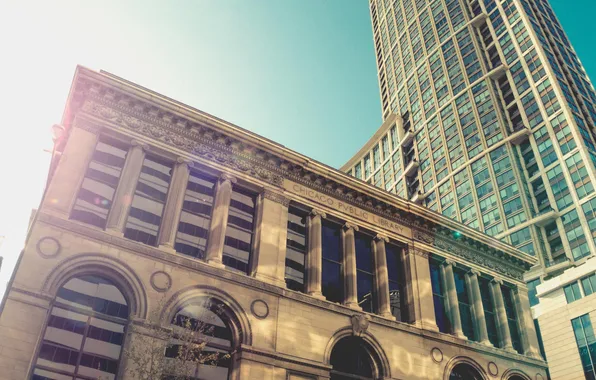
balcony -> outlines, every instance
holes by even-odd
[[[426,195],[420,191],[418,191],[411,197],[411,201],[418,204],[422,204],[424,200],[426,197]]]
[[[412,142],[414,138],[414,134],[411,130],[407,130],[400,144],[402,147],[406,147],[408,145]]]
[[[470,24],[476,28],[480,28],[485,24],[488,17],[489,16],[485,13],[481,13],[479,14],[471,20]]]
[[[552,275],[556,273],[560,272],[574,265],[569,259],[569,258],[564,255],[562,255],[550,261],[545,262],[545,273],[548,275]]]
[[[509,68],[505,65],[501,63],[500,64],[488,73],[488,75],[491,79],[496,81],[503,77]]]
[[[408,164],[404,170],[405,177],[406,176],[411,176],[416,173],[417,169],[419,168],[419,164],[417,160],[416,159],[412,159]]]
[[[532,221],[532,223],[540,227],[544,227],[558,217],[559,217],[559,213],[554,210],[555,209],[549,208],[538,214],[536,216]]]
[[[531,134],[531,130],[524,126],[521,128],[519,128],[513,132],[510,136],[510,140],[513,145],[519,145],[526,141]]]

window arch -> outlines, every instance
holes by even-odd
[[[83,380],[100,378],[110,380],[116,379],[129,313],[129,305],[120,289],[111,281],[100,276],[86,275],[72,278],[60,287],[53,302],[44,335],[34,366],[32,380],[69,380],[74,378]]]
[[[455,366],[451,371],[449,378],[449,380],[484,380],[483,376],[474,367],[469,364],[465,363],[460,363]]]
[[[174,333],[165,353],[167,359],[166,370],[172,379],[175,378],[171,368],[176,368],[176,375],[182,375],[189,379],[216,380],[225,380],[229,378],[231,371],[232,356],[236,347],[240,340],[239,335],[238,324],[232,311],[221,301],[211,297],[201,297],[190,302],[179,308],[170,321],[174,329]],[[194,364],[186,361],[177,361],[181,355],[194,358]],[[204,348],[196,350],[197,344],[205,344]],[[184,374],[179,373],[181,367],[185,367]]]
[[[380,378],[376,356],[369,345],[360,337],[350,336],[340,339],[334,346],[330,356],[330,363],[332,367],[330,380],[351,380],[355,379],[366,380],[371,380]]]

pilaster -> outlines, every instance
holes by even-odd
[[[500,347],[511,352],[515,352],[512,344],[512,340],[510,332],[501,288],[502,280],[494,278],[490,283],[490,288],[493,305],[495,311],[497,327],[499,339]]]
[[[358,231],[358,226],[354,225],[350,223],[346,223],[342,228],[343,248],[344,293],[344,300],[343,304],[351,308],[361,310],[358,304],[357,289],[357,270],[356,259],[355,236],[355,231]]]
[[[375,271],[375,281],[377,302],[378,308],[377,313],[383,317],[395,320],[396,318],[392,315],[390,305],[390,299],[388,273],[386,253],[386,244],[389,240],[386,236],[378,235],[373,239],[373,255]],[[402,305],[403,308],[406,305]]]
[[[441,266],[441,275],[446,295],[447,308],[451,323],[452,329],[452,334],[463,339],[467,339],[463,332],[456,287],[454,278],[453,269],[454,262],[450,260],[445,260]]]
[[[489,339],[481,294],[478,280],[479,272],[475,270],[470,270],[465,276],[467,290],[470,297],[472,312],[473,327],[479,342],[488,346],[493,346]]]
[[[307,223],[308,235],[307,239],[308,243],[307,266],[306,271],[307,272],[306,285],[305,289],[307,294],[320,299],[325,299],[322,293],[322,218],[326,218],[326,214],[319,210],[313,209],[307,218]]]
[[[514,291],[514,305],[517,318],[518,328],[523,351],[525,355],[538,359],[542,359],[539,347],[537,335],[533,319],[531,313],[531,309],[529,301],[527,288],[517,287],[516,291]]]
[[[165,249],[174,252],[175,239],[182,210],[187,185],[190,173],[190,169],[193,165],[192,161],[179,157],[173,169],[172,177],[163,214],[162,219],[158,244],[159,248]]]
[[[412,245],[407,248],[402,250],[402,261],[404,265],[404,278],[408,316],[408,322],[409,322],[420,328],[433,331],[439,331],[436,322],[431,279],[428,253],[420,250]]]
[[[206,259],[207,263],[217,267],[224,267],[222,260],[223,256],[223,252],[230,205],[232,193],[232,185],[237,182],[236,178],[225,173],[219,177],[216,187],[212,216],[207,243],[206,254]]]
[[[125,163],[121,174],[119,183],[115,193],[110,211],[108,215],[106,226],[106,230],[116,234],[122,236],[134,195],[139,177],[141,173],[146,150],[149,149],[147,145],[136,140],[132,140],[130,149],[126,157]]]

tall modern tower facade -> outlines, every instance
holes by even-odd
[[[596,193],[594,189],[596,155],[594,125],[596,118],[596,96],[594,88],[548,2],[544,0],[371,0],[370,4],[384,124],[364,147],[342,169],[360,179],[417,202],[538,257],[542,267],[530,273],[528,280],[556,274],[596,253]]]

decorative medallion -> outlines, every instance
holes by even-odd
[[[370,322],[370,317],[364,314],[355,314],[351,317],[351,321],[353,333],[354,336],[361,336],[368,329]]]
[[[443,361],[443,354],[441,350],[439,348],[435,347],[431,349],[431,356],[434,362],[439,363]]]
[[[61,249],[61,245],[59,241],[55,238],[51,237],[42,237],[38,242],[36,246],[39,255],[45,258],[53,258],[59,255]]]
[[[251,311],[256,318],[261,319],[265,319],[269,314],[269,309],[268,305],[265,301],[258,299],[252,302],[250,307]]]
[[[497,376],[498,374],[498,368],[495,362],[489,362],[488,365],[488,372],[493,376]]]
[[[157,271],[151,275],[150,282],[152,286],[156,291],[161,292],[166,292],[171,288],[172,282],[171,276],[167,273],[163,271]]]

